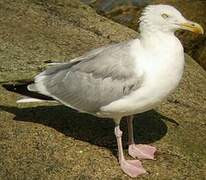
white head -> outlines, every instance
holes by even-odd
[[[148,5],[144,10],[140,19],[140,31],[142,32],[146,30],[152,31],[160,31],[164,32],[173,33],[177,30],[180,29],[188,30],[194,32],[203,34],[204,32],[203,28],[198,24],[194,22],[188,20],[183,17],[183,16],[178,10],[171,6],[167,5]]]

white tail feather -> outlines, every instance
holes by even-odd
[[[36,98],[24,97],[16,101],[18,103],[25,103],[38,102],[48,102],[50,101],[38,99]]]

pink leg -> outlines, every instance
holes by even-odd
[[[142,166],[141,162],[138,160],[125,160],[123,152],[122,141],[122,132],[119,127],[119,125],[118,124],[115,128],[115,135],[117,140],[118,150],[118,157],[121,168],[126,174],[132,177],[137,177],[139,175],[146,173],[145,169]]]
[[[133,128],[133,116],[129,116],[128,118],[127,116],[128,128],[128,133],[129,139],[128,137],[129,141],[129,147],[128,151],[129,155],[133,157],[133,158],[146,159],[150,159],[154,160],[154,153],[156,152],[156,148],[152,146],[148,145],[141,144],[135,145],[134,139]]]

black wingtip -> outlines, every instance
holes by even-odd
[[[20,83],[16,82],[18,83],[10,83],[2,84],[2,87],[11,92],[15,92],[23,95],[27,92],[28,92],[27,85],[31,83]]]
[[[54,100],[54,99],[48,96],[43,95],[36,92],[32,92],[27,89],[27,86],[32,83],[34,82],[32,81],[26,81],[28,82],[22,81],[17,81],[15,82],[2,84],[2,87],[8,91],[17,93],[22,95],[43,100]]]

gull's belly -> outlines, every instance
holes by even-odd
[[[158,104],[171,93],[175,90],[179,83],[183,73],[184,63],[184,54],[182,45],[176,37],[173,37],[162,41],[165,41],[161,47],[155,46],[150,49],[146,49],[140,46],[138,52],[136,52],[136,68],[137,78],[143,75],[143,81],[141,87],[135,91],[128,95],[101,108],[99,113],[105,116],[115,118],[134,114],[144,112],[153,108]]]
[[[153,108],[157,105],[165,98],[175,90],[175,89],[178,85],[181,79],[183,73],[184,61],[184,57],[181,58],[179,62],[167,63],[169,64],[159,65],[157,63],[155,68],[154,66],[150,69],[148,68],[147,70],[145,79],[141,87],[127,96],[121,99],[111,103],[108,105],[101,108],[102,113],[109,117],[116,116],[120,116],[120,117],[133,114],[144,112]]]
[[[182,72],[174,72],[168,71],[168,72],[157,74],[152,76],[145,82],[144,86],[132,94],[131,95],[128,99],[133,106],[132,110],[134,113],[143,112],[151,109],[158,104],[174,91],[178,85],[182,76]]]
[[[158,54],[157,53],[155,57],[152,57],[148,56],[148,58],[147,62],[141,61],[143,63],[139,65],[141,65],[143,70],[144,70],[145,78],[141,88],[132,93],[131,94],[129,98],[125,97],[131,104],[131,105],[127,110],[131,109],[132,112],[135,113],[143,112],[151,109],[158,104],[170,94],[173,92],[178,85],[181,79],[183,73],[184,67],[184,55],[183,51],[180,47],[179,50],[172,53],[171,52],[171,51],[162,55],[162,53]]]
[[[121,99],[111,103],[101,109],[102,111],[103,116],[107,117],[124,116],[144,112],[149,110],[153,108],[157,105],[165,98],[174,91],[174,90],[178,85],[182,75],[182,71],[174,73],[174,72],[171,73],[155,74],[145,81],[144,85],[140,88],[129,95]]]

